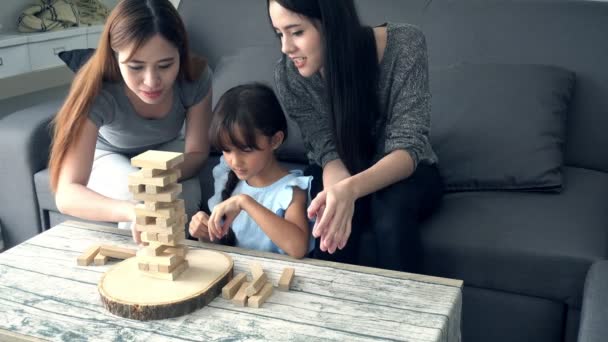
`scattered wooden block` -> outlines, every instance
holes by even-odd
[[[183,162],[184,158],[183,153],[153,150],[149,150],[131,158],[131,165],[142,168],[148,168],[166,170],[173,168]]]
[[[232,301],[235,304],[243,307],[247,306],[247,299],[248,297],[246,293],[246,289],[249,285],[249,283],[247,282],[243,282],[240,287],[236,294],[233,296]]]
[[[254,279],[260,277],[263,273],[263,269],[260,263],[258,262],[251,262],[250,265],[250,270],[252,275],[252,279]]]
[[[264,285],[267,281],[267,277],[265,273],[262,273],[262,274],[252,280],[252,281],[248,288],[247,286],[246,293],[248,296],[252,296],[256,294],[262,289]]]
[[[91,246],[84,252],[79,256],[77,258],[77,265],[82,266],[86,266],[92,263],[95,257],[98,253],[100,249],[100,246]]]
[[[278,289],[282,291],[289,291],[289,289],[293,280],[295,272],[295,268],[284,268],[278,283]]]
[[[101,245],[99,253],[112,258],[121,259],[127,259],[136,256],[137,251],[133,249],[122,247],[107,245]]]
[[[273,291],[273,287],[271,283],[265,283],[264,287],[259,291],[259,293],[255,295],[248,298],[248,306],[256,308],[260,308],[263,303],[269,298]]]
[[[244,273],[239,273],[238,275],[234,277],[231,281],[222,288],[222,297],[225,299],[232,299],[240,288],[242,284],[246,279],[246,274]]]
[[[98,253],[94,258],[94,264],[98,266],[104,265],[106,264],[108,260],[108,256]]]

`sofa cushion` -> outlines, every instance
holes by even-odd
[[[235,86],[251,82],[260,82],[270,86],[274,89],[274,68],[281,54],[279,45],[262,45],[248,47],[237,49],[235,53],[221,58],[218,63],[214,71],[213,84],[214,101],[213,108],[221,96],[229,89]],[[294,121],[287,117],[288,129],[288,138],[277,151],[278,159],[285,161],[308,163],[301,138],[301,134],[297,125]]]
[[[430,71],[430,82],[432,94],[432,117],[431,140],[439,159],[439,165],[447,190],[495,190],[499,189],[560,190],[562,183],[562,171],[566,115],[574,79],[573,73],[555,67],[536,65],[483,64],[461,64],[456,66],[434,69]]]
[[[463,192],[446,194],[438,210],[422,227],[422,235],[425,261],[424,272],[435,275],[463,279],[466,285],[552,299],[579,307],[586,271],[594,260],[608,258],[608,212],[605,207],[608,202],[608,173],[565,166],[564,171],[566,186],[561,194],[528,192]]]
[[[95,49],[91,48],[84,49],[78,49],[63,51],[58,54],[59,58],[64,62],[69,69],[76,73],[80,68],[83,65],[88,61],[95,51]]]

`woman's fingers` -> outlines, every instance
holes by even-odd
[[[309,219],[312,219],[316,217],[318,219],[320,215],[319,214],[320,209],[326,205],[326,193],[325,191],[321,191],[311,202],[307,210],[307,214]]]

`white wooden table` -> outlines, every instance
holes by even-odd
[[[134,248],[129,233],[106,227],[70,221],[61,224],[13,248],[0,254],[0,340],[9,339],[67,341],[142,341],[283,340],[309,341],[314,340],[357,341],[368,340],[431,341],[460,341],[462,294],[462,281],[333,263],[309,259],[297,260],[275,254],[263,253],[236,248],[188,242],[191,246],[219,249],[228,252],[233,258],[236,272],[249,272],[248,263],[253,260],[260,262],[275,287],[283,267],[295,267],[296,273],[290,292],[275,291],[262,308],[239,307],[219,296],[207,306],[189,315],[176,318],[156,321],[134,321],[111,315],[101,304],[97,288],[100,277],[114,262],[104,266],[76,266],[76,257],[92,244],[110,244]]]

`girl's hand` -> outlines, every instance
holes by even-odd
[[[244,195],[238,195],[229,198],[215,206],[208,220],[208,228],[210,240],[212,241],[221,239],[227,233],[229,228],[236,217],[242,209],[241,202]]]
[[[189,225],[189,232],[191,236],[201,239],[205,241],[210,241],[209,231],[208,227],[209,215],[202,211],[198,211],[192,218]]]
[[[354,212],[355,195],[346,182],[341,181],[319,193],[311,203],[308,209],[308,218],[317,217],[313,231],[313,236],[317,237],[321,237],[320,250],[329,252],[330,254],[334,253],[337,248],[343,249],[346,245],[351,232],[352,224],[352,219]]]

